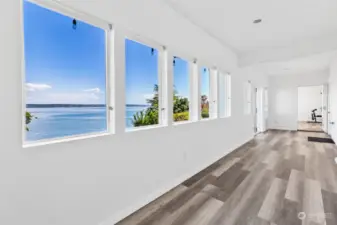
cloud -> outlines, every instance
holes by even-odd
[[[96,93],[97,94],[101,92],[102,91],[98,88],[93,88],[91,89],[87,89],[83,91],[85,92]]]
[[[105,94],[99,88],[95,88],[83,90],[68,90],[64,91],[62,90],[58,90],[57,87],[51,90],[46,92],[38,91],[36,90],[46,90],[51,88],[51,86],[43,84],[34,85],[32,84],[26,84],[26,87],[29,92],[26,97],[27,103],[32,104],[105,104]]]
[[[93,103],[100,99],[96,94],[90,93],[52,93],[54,94],[50,94],[49,97],[52,102],[63,103],[73,103],[71,104],[80,103]]]
[[[29,91],[33,92],[36,91],[42,91],[53,88],[49,85],[45,84],[27,83],[26,84],[26,90]]]
[[[51,93],[33,92],[32,92],[32,95],[28,96],[27,100],[29,104],[104,104],[105,100],[104,96],[102,96],[92,93],[81,92],[77,93],[71,92]]]

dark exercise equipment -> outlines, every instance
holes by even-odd
[[[320,123],[321,122],[317,122],[317,118],[322,118],[322,115],[316,115],[316,113],[317,109],[313,109],[315,110],[312,110],[312,115],[311,113],[312,117],[312,122],[316,123]]]
[[[311,137],[309,135],[308,140],[309,142],[313,142],[328,143],[335,144],[335,143],[331,138],[327,138]]]

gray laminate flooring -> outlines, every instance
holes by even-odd
[[[337,147],[332,144],[307,142],[307,136],[326,137],[324,133],[293,132],[287,131],[268,131],[224,157],[143,208],[121,221],[117,225],[337,225],[337,167],[334,160],[337,155]]]

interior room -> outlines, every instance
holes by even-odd
[[[337,99],[337,0],[259,0],[213,1],[197,0],[8,0],[0,2],[0,115],[2,128],[0,134],[0,225],[254,225],[337,225],[337,219]],[[320,132],[299,131],[299,121],[320,126]],[[316,91],[305,91],[310,87],[317,87]]]
[[[298,130],[302,131],[323,132],[322,121],[323,123],[323,85],[321,86],[316,86],[298,87]]]

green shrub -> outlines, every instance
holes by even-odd
[[[174,96],[173,112],[175,113],[179,113],[188,112],[189,110],[189,102],[187,98],[176,96]]]
[[[158,111],[152,111],[149,109],[144,112],[145,111],[137,112],[137,113],[133,115],[133,119],[132,122],[134,127],[136,127],[150,125],[158,124]]]
[[[207,108],[203,108],[201,113],[201,117],[204,118],[209,118],[209,109]]]
[[[141,112],[137,112],[137,113],[133,115],[132,123],[134,127],[144,126],[158,124],[159,99],[158,94],[159,87],[158,85],[154,85],[154,89],[153,90],[154,95],[151,99],[146,99],[146,101],[149,105],[149,108]],[[189,120],[189,103],[188,98],[186,98],[178,96],[176,91],[174,91],[174,95],[173,97],[174,101],[173,108],[174,117],[174,121],[184,121]]]
[[[174,113],[174,121],[176,122],[181,121],[185,121],[189,120],[189,113],[187,110],[186,112],[176,113]]]

